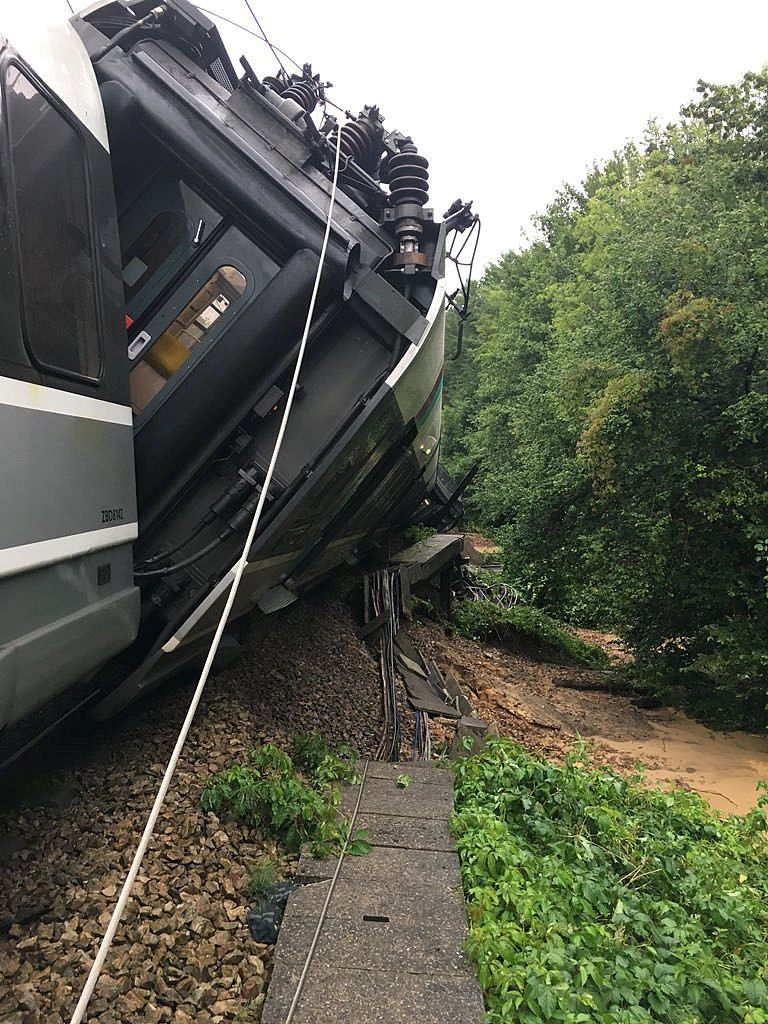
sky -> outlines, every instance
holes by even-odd
[[[593,161],[607,158],[629,138],[639,139],[651,118],[665,124],[676,117],[679,107],[694,98],[697,79],[730,82],[768,62],[768,4],[754,0],[649,0],[630,2],[543,0],[523,3],[486,0],[424,0],[396,5],[337,0],[327,3],[305,0],[250,0],[269,39],[301,63],[307,61],[334,85],[328,96],[356,113],[365,103],[380,105],[387,126],[410,134],[430,163],[431,200],[439,216],[456,197],[472,201],[484,224],[478,262],[483,265],[522,245],[532,232],[531,217],[543,209],[563,182],[578,182]],[[260,77],[277,70],[268,48],[260,41],[220,21],[222,36],[233,57],[245,52]],[[245,0],[203,0],[204,6],[252,30],[256,27]]]

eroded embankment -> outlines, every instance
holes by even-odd
[[[578,736],[589,742],[595,762],[631,771],[642,761],[647,781],[656,784],[671,782],[702,793],[718,811],[744,813],[756,804],[758,780],[768,778],[768,737],[742,732],[716,732],[673,709],[646,710],[634,705],[629,697],[602,691],[584,691],[557,684],[573,680],[575,669],[494,644],[483,644],[447,634],[437,623],[421,623],[412,631],[423,651],[460,680],[481,717],[505,734],[548,756],[562,757]],[[602,643],[614,660],[623,658],[619,641],[613,636],[590,631],[584,638]],[[581,669],[575,671],[587,683],[598,674]]]

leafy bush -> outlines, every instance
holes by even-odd
[[[472,601],[466,600],[459,604],[454,613],[454,624],[459,632],[472,639],[485,639],[492,636],[501,639],[523,638],[526,642],[534,644],[550,655],[561,656],[594,668],[605,668],[609,662],[606,652],[599,646],[580,639],[563,625],[541,610],[532,606],[520,604],[509,607],[502,607],[489,600]]]
[[[300,768],[311,772],[316,770],[325,757],[331,753],[330,748],[326,740],[316,730],[304,733],[296,734],[292,739],[290,748],[293,761]]]
[[[402,532],[402,537],[403,541],[406,546],[411,546],[421,542],[427,539],[435,534],[435,528],[416,524],[405,528]]]
[[[203,808],[220,814],[228,813],[265,836],[276,838],[290,851],[296,851],[307,842],[312,856],[326,856],[341,849],[349,825],[338,810],[339,790],[329,780],[349,778],[350,762],[329,751],[323,754],[314,772],[303,778],[298,775],[290,755],[268,742],[250,752],[248,760],[217,773],[206,783],[202,795]],[[353,855],[369,852],[365,830],[357,830],[348,845],[347,852]]]
[[[326,740],[317,732],[312,731],[295,735],[290,746],[294,762],[299,768],[312,774],[315,780],[320,783],[340,781],[356,784],[361,780],[357,769],[357,754],[349,744],[343,743],[332,750]]]
[[[458,761],[454,822],[470,919],[468,949],[484,989],[490,1024],[543,1024],[766,1024],[768,1017],[768,860],[764,803],[745,816],[720,819],[696,793],[649,789],[612,771],[590,769],[582,750],[575,751],[562,767],[537,760],[509,740],[490,740],[482,754]]]

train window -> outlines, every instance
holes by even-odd
[[[135,321],[143,318],[152,305],[162,298],[186,263],[199,257],[201,243],[208,241],[221,222],[221,216],[181,178],[178,168],[169,163],[158,171],[122,213],[119,221],[122,255],[122,273],[127,314]]]
[[[130,302],[148,280],[159,270],[165,267],[170,258],[175,256],[180,245],[186,241],[186,224],[178,214],[170,211],[165,211],[157,215],[128,249],[124,256],[123,279],[126,303]]]
[[[206,337],[214,326],[219,324],[230,312],[232,306],[245,290],[246,280],[243,274],[233,266],[222,266],[216,270],[198,292],[157,339],[144,357],[132,369],[130,376],[132,406],[136,413],[141,412],[183,365],[195,349]]]
[[[7,65],[5,87],[21,283],[24,335],[31,356],[40,366],[64,374],[98,380],[101,362],[98,325],[96,271],[88,194],[89,181],[83,140],[73,125],[49,103],[29,77],[15,64]]]

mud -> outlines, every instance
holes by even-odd
[[[562,758],[579,738],[587,742],[594,762],[633,772],[642,763],[648,784],[675,784],[700,793],[721,813],[744,813],[756,804],[758,780],[768,778],[768,737],[744,732],[717,732],[672,709],[646,710],[633,705],[631,697],[597,690],[586,691],[558,686],[558,682],[576,677],[588,684],[601,682],[601,674],[569,665],[545,662],[534,656],[493,644],[480,644],[448,633],[437,623],[421,623],[410,630],[422,651],[457,677],[481,716],[504,734],[549,757]],[[592,630],[579,630],[582,638],[602,644],[615,664],[630,658],[618,637]]]

